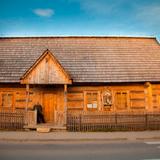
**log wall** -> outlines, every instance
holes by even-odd
[[[54,107],[53,114],[54,119],[54,123],[62,123],[59,125],[63,125],[64,121],[64,92],[63,85],[59,86],[55,86],[52,85],[48,86],[30,86],[29,93],[29,100],[27,109],[30,110],[32,110],[34,105],[38,102],[42,105],[43,109],[43,113],[44,112],[46,111],[45,107],[46,103],[47,105],[45,95],[56,95],[56,103]],[[18,110],[18,111],[25,110],[26,106],[26,89],[24,84],[24,86],[20,85],[1,85],[0,88],[0,111],[4,110],[7,111],[7,110],[11,111]],[[9,95],[12,95],[12,104],[10,105],[6,102],[7,100],[11,99],[7,96]],[[5,107],[3,103],[7,103]],[[4,95],[6,95],[6,98],[5,97]]]
[[[86,104],[87,105],[86,98],[87,100],[86,94],[89,93],[93,92],[97,92],[97,94],[98,106],[96,110],[102,111],[117,112],[123,112],[127,111],[132,112],[139,112],[150,111],[148,112],[160,111],[160,85],[158,84],[149,85],[149,86],[145,84],[136,84],[132,85],[125,85],[105,86],[76,86],[72,86],[68,88],[68,110],[72,111],[77,110],[81,111],[83,110],[87,110]],[[109,90],[111,93],[112,98],[112,102],[111,105],[105,106],[104,103],[103,96],[104,92]],[[121,101],[118,99],[122,99]]]
[[[147,83],[143,84],[132,84],[116,85],[86,86],[78,86],[68,85],[67,98],[67,110],[71,112],[84,111],[94,112],[94,111],[115,113],[116,112],[128,112],[132,113],[137,112],[160,112],[160,84],[154,84]],[[43,105],[43,111],[46,104],[46,101],[48,101],[45,94],[53,94],[56,101],[56,103],[54,103],[53,120],[55,124],[63,125],[65,123],[64,98],[64,85],[30,85],[29,96],[28,109],[32,110],[33,106],[38,102]],[[26,90],[25,85],[11,84],[0,85],[0,111],[3,105],[3,110],[24,110],[26,106]],[[109,94],[107,93],[110,92],[109,101],[105,100],[104,94],[105,95]],[[49,113],[48,109],[45,113]],[[4,104],[9,105],[4,107]],[[12,103],[10,102],[12,99]]]

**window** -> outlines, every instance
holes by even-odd
[[[109,107],[110,108],[112,104],[112,94],[110,90],[106,90],[103,94],[103,106],[107,108]]]
[[[153,110],[155,110],[155,111],[159,109],[160,109],[160,94],[154,94],[153,93],[152,98],[153,102],[152,100],[153,106]]]
[[[7,93],[3,93],[2,96],[2,107],[12,107],[13,103],[13,94]]]
[[[87,92],[86,95],[86,106],[88,110],[97,110],[98,106],[98,92]]]
[[[120,92],[116,92],[115,96],[115,100],[116,108],[120,110],[122,110],[127,109],[128,105],[127,104],[127,99],[128,95],[127,97],[127,92],[123,91],[118,91]]]

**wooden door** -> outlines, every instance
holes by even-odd
[[[57,104],[56,95],[57,94],[49,93],[45,93],[44,96],[44,116],[45,122],[50,122],[54,123],[55,121],[55,109]]]

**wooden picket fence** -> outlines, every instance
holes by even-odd
[[[72,131],[127,131],[132,130],[130,131],[147,130],[159,130],[160,128],[160,113],[108,113],[92,112],[94,113],[88,112],[82,112],[75,114],[77,113],[69,113],[68,111],[67,118],[67,130]]]
[[[95,112],[69,112],[68,110],[67,117],[67,130],[70,131],[121,131],[134,130],[132,131],[139,130],[159,130],[160,128],[160,112],[156,113],[115,113]],[[25,112],[24,110],[6,111],[7,110],[2,111],[1,109],[0,114],[0,129],[23,129],[24,125],[35,125],[36,123],[36,112],[34,111],[29,111]]]
[[[2,110],[4,111],[0,111],[0,129],[23,129],[23,127],[25,123],[25,112],[23,111],[16,111],[18,110],[13,111],[7,110]]]
[[[32,111],[34,110],[27,110],[29,111],[25,112],[25,126],[28,126],[26,125],[31,126],[38,124],[37,123],[37,111],[36,110]]]
[[[37,115],[36,111],[32,111],[28,110],[27,112],[24,110],[0,110],[0,129],[6,129],[11,130],[16,129],[14,130],[19,129],[24,129],[24,126],[31,125],[36,125],[37,119]]]

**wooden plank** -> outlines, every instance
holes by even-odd
[[[55,121],[55,108],[57,104],[57,96],[55,94],[49,93],[44,93],[43,104],[43,108],[44,106],[43,110],[44,114],[45,122],[50,122],[54,123]]]
[[[153,111],[153,105],[152,101],[153,103],[152,96],[152,86],[150,82],[146,82],[145,85],[147,94],[147,98],[148,108],[147,107],[148,111]]]
[[[82,110],[84,106],[84,102],[82,101],[68,101],[68,105],[67,103],[68,107],[68,109],[73,108],[79,108],[77,109],[82,108]]]
[[[65,70],[63,68],[55,57],[48,51],[46,51],[24,75],[21,80],[21,83],[24,84],[71,84],[72,82],[69,76]]]
[[[64,123],[65,127],[67,123],[67,104],[68,106],[67,101],[67,84],[65,84],[64,87]]]
[[[83,101],[84,99],[83,100],[84,96],[82,92],[80,93],[75,93],[77,92],[73,93],[68,93],[67,96],[68,101]]]
[[[144,91],[141,93],[130,93],[130,99],[145,99],[145,96]]]
[[[29,98],[29,84],[26,84],[26,103],[25,110],[27,111],[28,110]]]

